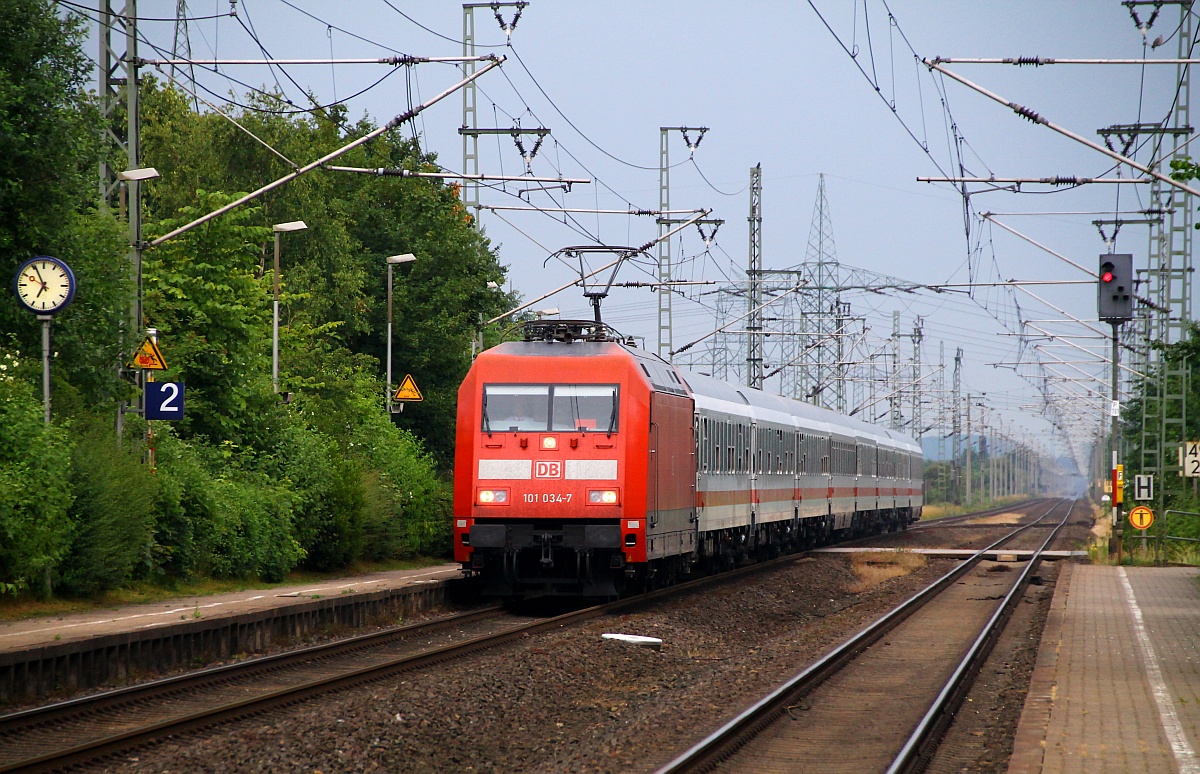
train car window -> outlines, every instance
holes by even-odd
[[[483,430],[487,432],[544,431],[549,429],[550,385],[514,385],[488,384],[484,386],[482,420]]]
[[[552,385],[551,430],[562,432],[615,432],[618,428],[619,403],[617,385]]]

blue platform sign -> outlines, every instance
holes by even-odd
[[[184,384],[173,382],[146,382],[145,387],[144,401],[145,411],[145,420],[181,420],[184,416]]]

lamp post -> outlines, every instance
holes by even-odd
[[[121,186],[120,202],[123,216],[128,214],[131,265],[135,293],[131,306],[129,324],[133,326],[132,340],[136,351],[143,328],[143,298],[142,253],[145,246],[142,237],[142,213],[140,193],[140,183],[147,180],[158,179],[161,175],[154,167],[129,169],[119,172],[117,176]],[[138,392],[136,412],[144,411],[144,396],[142,392],[144,384],[143,373],[140,369],[134,373]],[[118,407],[116,424],[118,437],[123,433],[123,416],[126,410],[125,402],[121,402]]]
[[[407,253],[387,257],[387,351],[387,398],[386,403],[390,413],[392,406],[392,346],[393,312],[393,267],[398,264],[413,262],[416,258],[415,254]]]
[[[478,323],[476,331],[472,338],[470,357],[473,362],[477,355],[484,350],[484,316],[482,312],[478,314]],[[494,281],[486,281],[486,287],[489,291],[494,290],[498,290],[501,288],[500,284]]]
[[[153,167],[126,170],[118,173],[118,179],[123,182],[122,193],[129,192],[120,198],[123,208],[127,207],[129,222],[132,267],[135,279],[135,298],[131,317],[136,329],[136,336],[140,336],[143,324],[142,293],[142,254],[143,248],[141,214],[140,185],[142,181],[157,179],[162,175]]]
[[[279,378],[278,374],[279,354],[279,323],[280,273],[281,233],[299,231],[307,229],[305,221],[293,221],[274,225],[273,302],[273,308],[272,327],[273,331],[272,344],[272,376],[273,392],[279,394]]]

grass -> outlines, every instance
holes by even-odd
[[[880,551],[867,553],[856,553],[851,555],[851,566],[858,578],[857,582],[850,585],[847,590],[852,593],[860,593],[868,590],[891,578],[903,576],[926,566],[927,560],[924,555],[903,551]]]
[[[1092,529],[1092,538],[1087,548],[1089,560],[1094,564],[1117,565],[1117,557],[1109,553],[1109,538],[1111,531],[1111,515],[1110,506],[1094,506],[1095,524]],[[1156,540],[1153,534],[1149,535],[1144,549],[1138,532],[1126,526],[1126,538],[1121,555],[1121,564],[1125,566],[1152,566],[1156,564]],[[1166,564],[1178,566],[1200,566],[1200,545],[1185,542],[1165,541]],[[1130,538],[1131,532],[1136,536]]]
[[[266,590],[293,585],[305,585],[330,579],[383,571],[415,569],[443,564],[445,560],[429,557],[407,560],[391,560],[380,562],[359,562],[350,567],[328,572],[294,571],[282,583],[269,583],[253,579],[198,579],[165,585],[144,581],[136,581],[123,588],[107,592],[101,597],[86,599],[55,598],[42,601],[31,595],[14,598],[0,596],[0,621],[56,616],[171,600],[183,597],[200,597],[251,590]]]
[[[951,503],[927,504],[923,506],[921,520],[924,521],[947,517],[956,516],[1000,506],[1007,504],[1016,504],[1029,499],[1027,496],[1014,495],[998,498],[992,501],[978,501],[968,504],[958,505]]]

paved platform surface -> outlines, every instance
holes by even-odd
[[[1022,774],[1072,772],[1180,772],[1200,774],[1200,571],[1195,568],[1168,568],[1067,565],[1059,579],[1017,735],[1008,771]]]
[[[119,608],[13,621],[0,621],[0,652],[17,651],[52,643],[91,638],[95,636],[142,630],[200,618],[215,618],[308,602],[313,599],[361,592],[376,591],[448,580],[461,577],[459,564],[446,564],[418,569],[378,572],[299,585],[195,597],[184,597],[161,602],[127,606]]]

